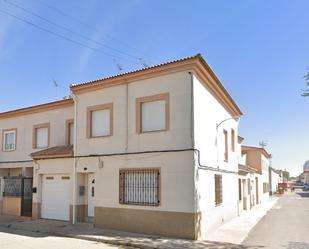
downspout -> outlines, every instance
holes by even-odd
[[[74,102],[74,133],[73,156],[74,154],[73,161],[73,196],[72,215],[72,224],[76,224],[76,176],[77,158],[76,159],[77,151],[77,115],[78,111],[77,110],[77,97],[72,91],[72,95]]]

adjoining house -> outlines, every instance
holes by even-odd
[[[14,139],[4,137],[2,141],[16,141],[11,152],[5,151],[0,152],[0,168],[11,171],[12,166],[21,168],[22,162],[28,163],[33,175],[32,217],[65,220],[75,223],[81,221],[93,222],[96,227],[193,239],[207,239],[207,235],[222,224],[238,214],[237,188],[239,167],[237,158],[241,148],[237,144],[239,118],[243,114],[201,55],[191,57],[85,83],[72,85],[71,90],[74,98],[47,104],[43,107],[31,107],[24,110],[0,114],[0,130],[16,130]]]
[[[282,176],[282,172],[281,170],[277,170],[271,167],[269,167],[269,175],[270,191],[270,195],[272,195],[278,192],[279,183],[282,183],[283,181]]]
[[[252,205],[260,204],[262,202],[269,199],[270,186],[269,179],[269,171],[271,155],[263,148],[256,147],[250,146],[242,146],[242,154],[244,158],[245,156],[246,165],[256,170],[258,174],[255,178],[254,182],[255,190],[256,190],[254,194],[253,193],[253,198]]]
[[[258,199],[258,186],[257,186],[259,174],[258,175],[258,170],[248,165],[247,162],[246,153],[242,154],[241,145],[242,141],[243,143],[244,138],[238,136],[238,148],[239,146],[238,153],[238,196],[238,214],[240,214],[244,211],[249,210],[257,203]]]
[[[32,216],[32,180],[34,174],[33,169],[34,164],[30,154],[48,147],[65,143],[65,134],[66,120],[73,118],[73,113],[74,103],[72,99],[67,99],[11,111],[0,113],[0,118],[1,140],[2,148],[0,152],[0,179],[1,183],[0,206],[0,210],[2,214],[11,215],[15,215]]]

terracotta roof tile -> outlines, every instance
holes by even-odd
[[[63,146],[57,146],[49,148],[35,152],[30,154],[32,158],[37,159],[47,158],[68,157],[73,156],[73,146],[71,145],[67,145]]]

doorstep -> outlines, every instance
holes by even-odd
[[[18,220],[7,222],[2,222],[0,216],[0,226],[7,228],[9,233],[11,229],[13,230],[19,230],[35,232],[49,235],[70,237],[80,239],[100,242],[120,246],[127,246],[139,248],[152,249],[156,248],[161,249],[172,249],[176,248],[183,249],[187,248],[190,249],[200,249],[204,248],[219,249],[231,249],[242,248],[230,243],[226,243],[205,241],[197,241],[182,239],[169,238],[157,236],[152,236],[143,234],[131,233],[105,229],[94,228],[93,224],[85,223],[79,223],[73,226],[71,223],[62,221],[47,220],[41,219],[29,221]]]

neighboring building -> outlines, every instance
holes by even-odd
[[[271,167],[269,167],[269,177],[270,189],[270,193],[271,195],[277,192],[278,190],[278,184],[283,182],[282,173],[282,171],[281,170],[277,170]]]
[[[194,239],[207,239],[207,235],[222,224],[238,214],[237,190],[238,176],[238,157],[241,148],[237,146],[238,124],[241,111],[202,57],[199,55],[102,79],[70,86],[74,98],[0,114],[0,128],[3,133],[2,141],[7,151],[0,151],[0,165],[2,176],[8,177],[4,182],[4,188],[8,188],[7,181],[13,182],[13,175],[23,179],[33,174],[33,192],[32,217],[63,220],[92,222],[98,227]],[[16,201],[5,207],[4,198],[2,205],[6,211],[20,206]]]
[[[256,178],[254,182],[256,192],[255,190],[253,201],[252,203],[253,205],[258,204],[268,199],[269,199],[270,186],[269,181],[269,177],[270,157],[271,157],[269,153],[263,148],[254,147],[250,146],[242,146],[242,155],[246,157],[246,165],[250,167],[255,169],[259,175]]]
[[[239,136],[238,139],[238,163],[239,161],[238,170],[238,205],[239,203],[238,209],[238,213],[240,214],[244,211],[250,210],[256,203],[257,201],[256,197],[258,196],[257,191],[257,187],[256,183],[258,182],[258,176],[259,178],[258,170],[252,167],[247,164],[247,155],[246,153],[242,154],[241,145],[242,141],[245,139]]]
[[[32,188],[33,166],[34,164],[30,154],[36,151],[42,150],[42,148],[65,144],[66,132],[66,120],[73,120],[74,107],[74,103],[72,99],[67,99],[36,106],[0,113],[0,123],[2,147],[0,151],[0,180],[2,183],[2,190],[0,194],[0,204],[3,214],[12,215],[32,216]]]
[[[309,184],[309,161],[306,161],[303,166],[303,173],[302,180],[303,178],[303,183],[308,184]]]

